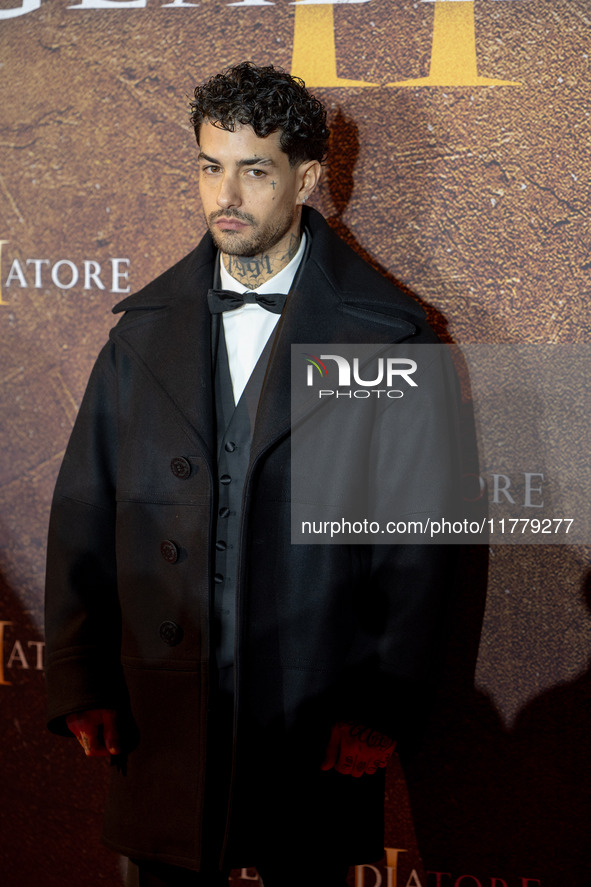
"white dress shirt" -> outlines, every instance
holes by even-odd
[[[264,348],[281,315],[271,312],[256,303],[247,303],[240,308],[222,313],[223,325],[235,404],[237,403]],[[304,232],[297,252],[291,261],[280,271],[267,281],[256,288],[256,293],[288,293],[304,253],[306,237]],[[240,282],[230,275],[225,267],[220,252],[220,279],[222,288],[242,294],[253,290]]]

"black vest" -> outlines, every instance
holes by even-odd
[[[250,452],[259,399],[275,336],[281,321],[274,328],[255,366],[238,403],[235,405],[222,319],[220,314],[214,316],[212,326],[212,340],[214,359],[214,378],[218,463],[218,504],[215,537],[213,612],[211,646],[215,652],[219,689],[225,693],[233,693],[235,652],[238,556],[241,530],[243,493],[250,457]],[[290,289],[290,293],[296,288],[304,270],[311,249],[311,234],[306,228],[306,247]],[[214,286],[220,287],[219,261],[215,262]]]
[[[218,464],[218,503],[215,539],[212,646],[215,651],[220,690],[233,693],[233,673],[236,624],[236,599],[239,543],[241,528],[243,491],[249,463],[252,437],[260,395],[275,334],[273,329],[238,402],[235,406],[223,325],[220,319],[218,327],[214,369]]]

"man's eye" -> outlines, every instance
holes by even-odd
[[[221,167],[213,165],[209,165],[207,166],[202,167],[202,171],[209,174],[215,174],[219,172]]]
[[[265,176],[266,174],[263,170],[255,169],[250,169],[248,172],[250,176],[257,178],[261,178]]]

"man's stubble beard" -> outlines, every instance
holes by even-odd
[[[257,230],[257,224],[252,216],[232,211],[220,211],[210,214],[207,224],[215,245],[221,252],[231,256],[248,258],[252,258],[269,252],[288,232],[293,224],[295,216],[295,206],[291,210],[287,209],[285,215],[280,219]],[[215,220],[222,216],[238,219],[252,224],[255,230],[240,232],[221,232],[215,228]]]

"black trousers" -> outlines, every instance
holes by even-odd
[[[198,873],[179,867],[153,862],[130,862],[126,887],[228,887],[230,870],[220,872],[219,868],[228,807],[232,753],[233,717],[233,699],[230,693],[224,692],[223,686],[232,684],[228,678],[220,682],[220,690],[211,700],[209,728],[208,769],[205,788],[204,845],[207,849],[203,870]],[[248,850],[247,854],[256,866],[265,887],[345,887],[349,866],[322,856],[322,851],[316,851],[312,857],[304,848],[294,848],[285,856],[279,856],[266,848],[264,840],[258,851]],[[259,887],[256,881],[251,881],[253,887]]]

